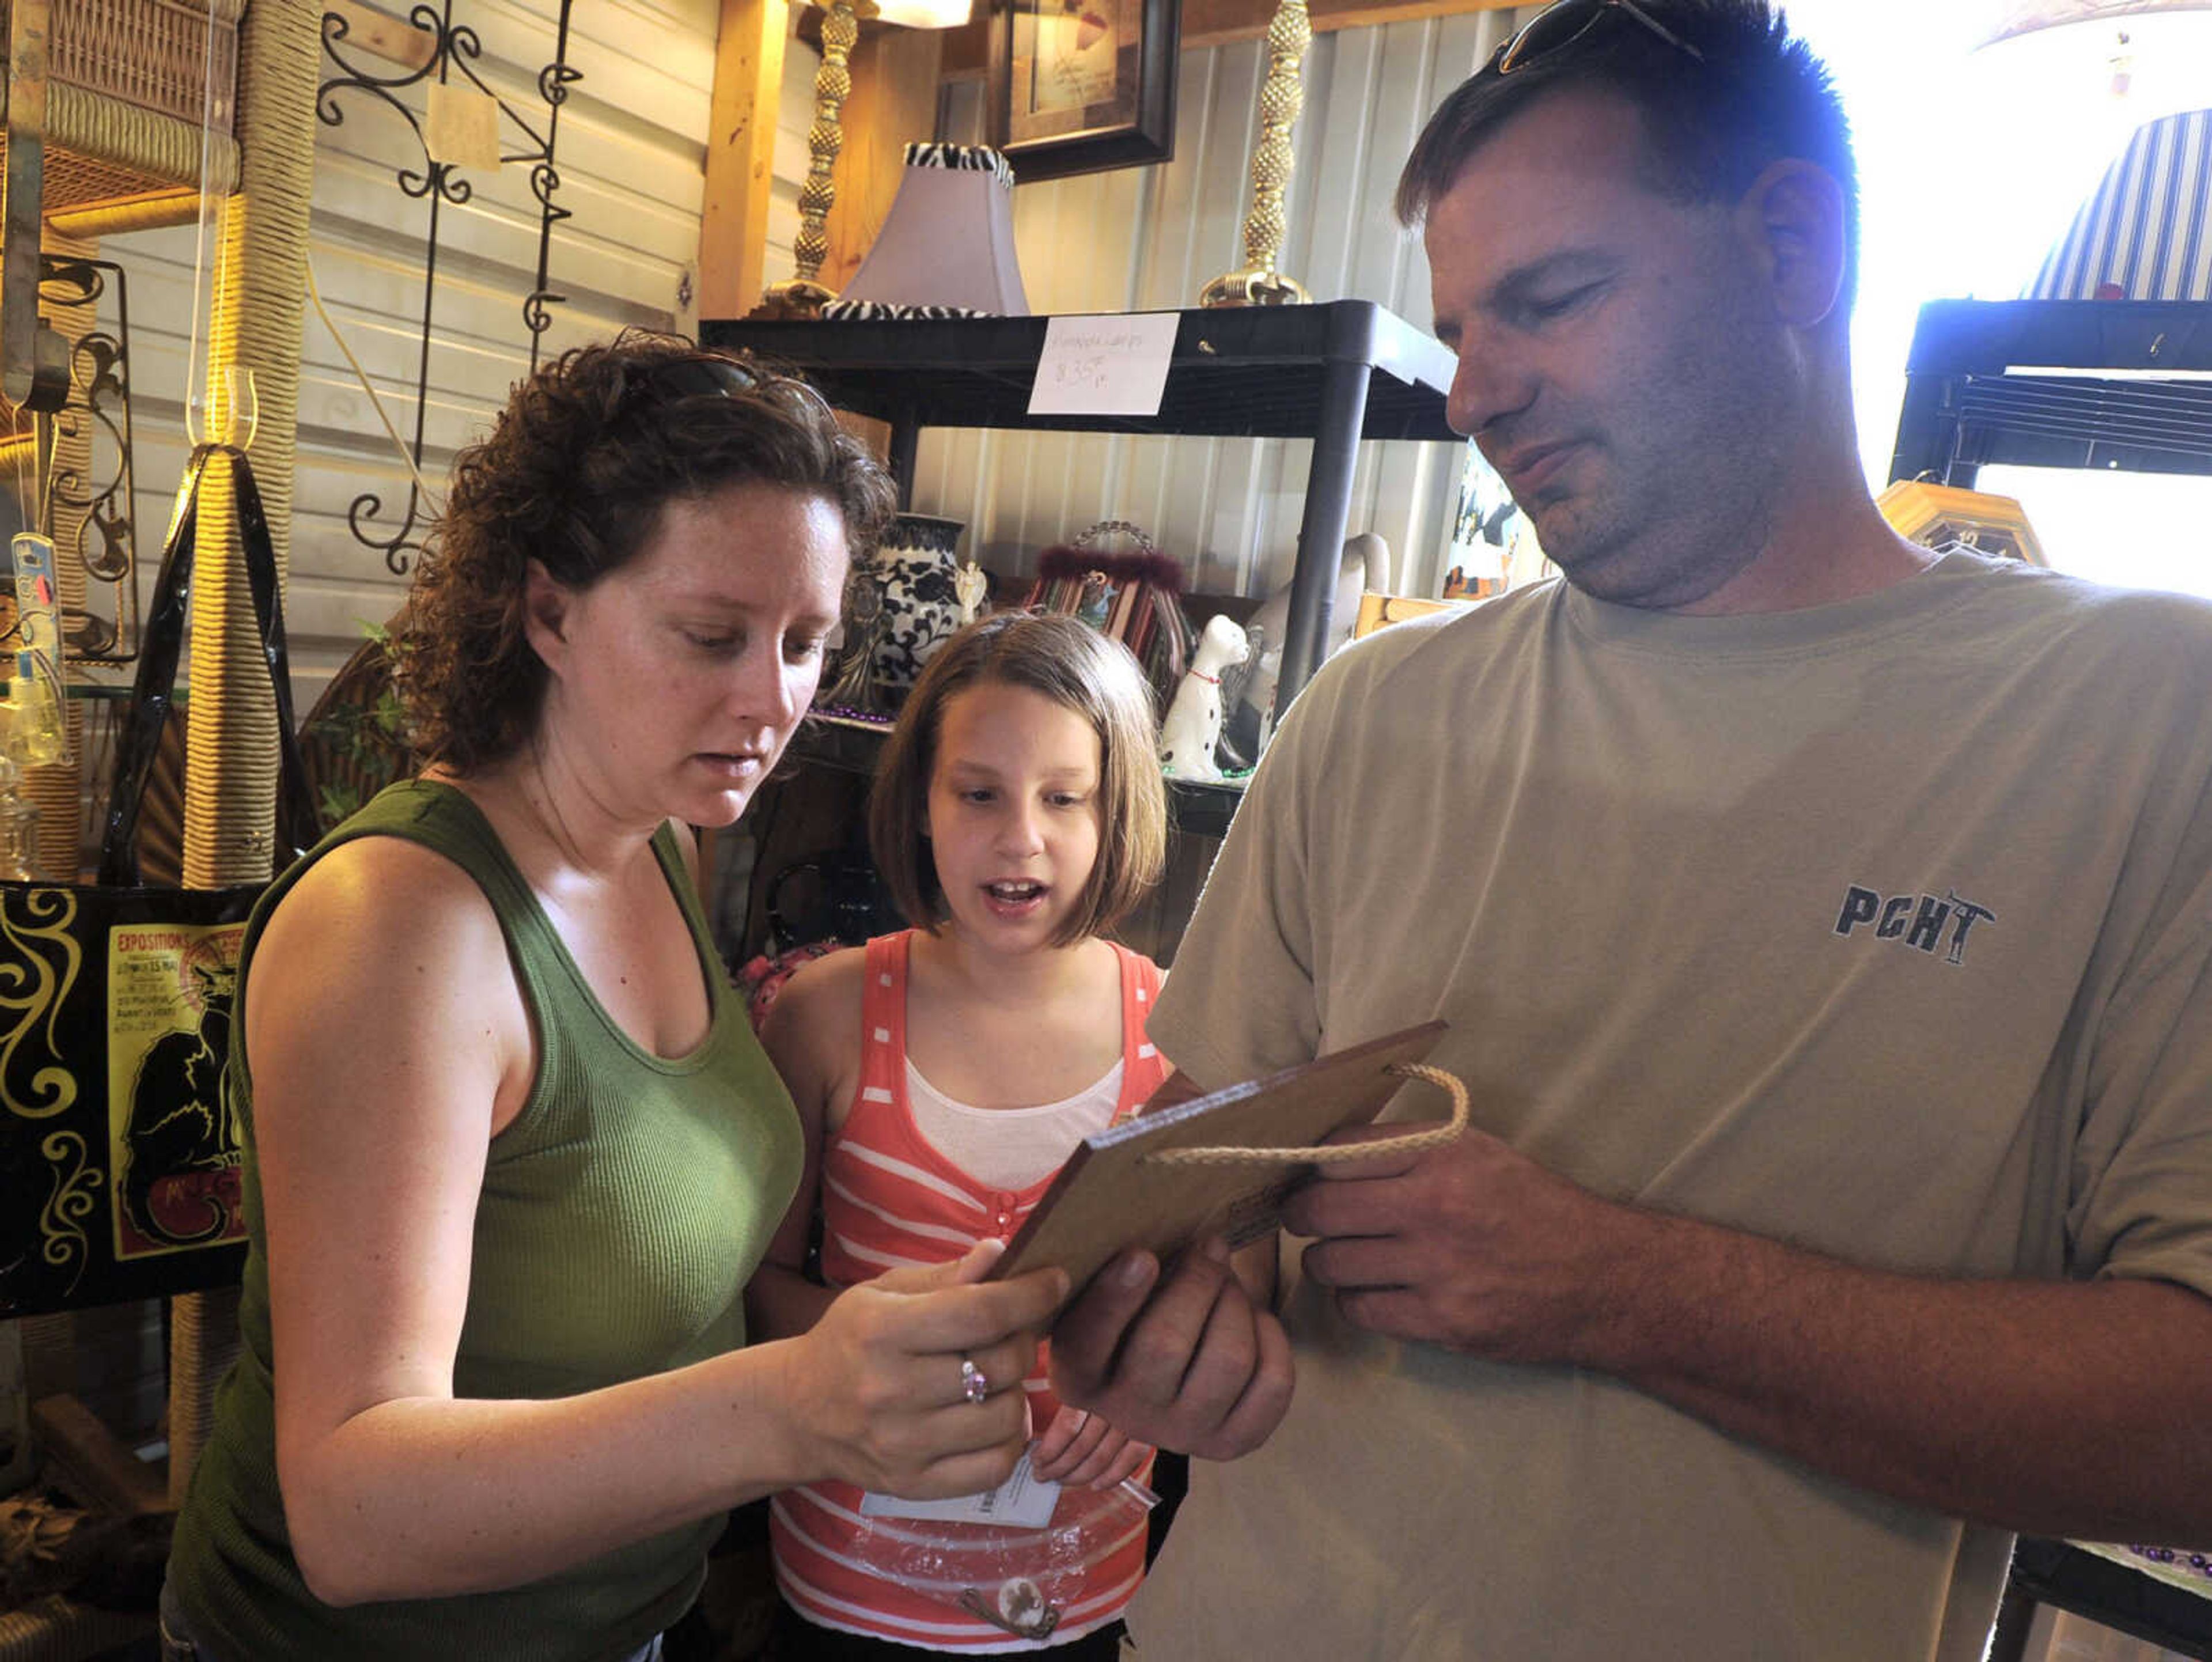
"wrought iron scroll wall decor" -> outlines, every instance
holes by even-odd
[[[344,116],[337,95],[348,90],[368,94],[398,113],[422,148],[422,166],[397,169],[396,180],[404,194],[429,203],[412,452],[417,471],[422,464],[442,204],[465,204],[473,192],[456,165],[433,157],[421,118],[398,96],[404,89],[432,82],[447,86],[454,72],[497,104],[499,111],[526,140],[526,147],[501,155],[501,163],[528,163],[531,191],[539,207],[539,228],[534,287],[520,306],[536,369],[542,334],[551,326],[549,307],[566,299],[549,287],[550,253],[554,226],[573,215],[554,201],[561,184],[556,160],[559,114],[571,86],[582,78],[567,62],[572,0],[560,0],[555,58],[538,70],[535,85],[547,108],[543,132],[489,89],[473,66],[483,50],[475,29],[453,21],[453,0],[443,0],[442,6],[418,3],[409,13],[409,23],[431,38],[431,52],[419,68],[398,76],[377,76],[349,61],[341,48],[350,32],[345,15],[325,12],[321,30],[325,55],[342,71],[318,87],[317,114],[325,125],[341,125]],[[363,545],[380,551],[391,572],[404,575],[422,543],[415,532],[421,514],[420,486],[410,482],[404,520],[389,535],[380,534],[374,522],[384,509],[380,496],[366,491],[350,503],[348,517],[352,533]]]
[[[113,591],[112,619],[94,610],[64,609],[64,648],[71,661],[122,667],[137,657],[133,452],[130,379],[127,287],[124,269],[112,262],[75,256],[44,256],[41,262],[40,291],[50,301],[96,307],[112,283],[117,310],[114,332],[96,327],[76,341],[71,350],[70,399],[54,418],[59,429],[75,435],[88,420],[97,428],[88,472],[57,466],[47,490],[47,534],[54,533],[57,505],[85,514],[76,528],[75,553],[88,579]],[[104,449],[115,456],[113,473],[101,487],[99,464]]]
[[[112,289],[116,320],[112,332],[95,324],[55,356],[68,374],[58,408],[22,411],[16,423],[0,423],[8,454],[15,460],[4,481],[21,526],[58,541],[66,518],[68,539],[57,551],[112,594],[106,608],[63,606],[63,647],[69,662],[122,667],[137,657],[133,452],[127,288],[124,269],[112,262],[81,256],[41,254],[37,286],[39,300],[49,307],[89,308],[93,319]],[[15,638],[12,623],[0,636],[0,648]],[[88,444],[66,446],[58,441],[86,438]]]

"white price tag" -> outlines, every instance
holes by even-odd
[[[430,83],[422,137],[426,150],[434,160],[451,166],[495,168],[501,165],[498,103],[493,95],[467,84]]]
[[[1181,314],[1176,313],[1052,316],[1027,409],[1030,415],[1103,415],[1152,417],[1158,413]]]
[[[861,1516],[980,1524],[1039,1530],[1049,1524],[1056,1507],[1061,1485],[1036,1479],[1031,1474],[1030,1458],[1025,1452],[1009,1480],[995,1489],[976,1495],[936,1501],[910,1501],[874,1492],[864,1492],[860,1509]]]

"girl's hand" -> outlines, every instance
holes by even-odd
[[[826,1476],[908,1499],[943,1498],[988,1491],[1010,1476],[1028,1440],[1028,1411],[1022,1382],[1035,1363],[1041,1332],[1068,1292],[1066,1273],[1054,1269],[989,1284],[975,1284],[1004,1248],[986,1240],[953,1263],[890,1272],[840,1294],[809,1332],[790,1342],[783,1406],[798,1432],[804,1482]],[[989,1393],[981,1403],[969,1400],[963,1360],[985,1376]]]
[[[1063,1405],[1050,1427],[1031,1448],[1031,1471],[1037,1478],[1103,1491],[1113,1488],[1140,1470],[1154,1452],[1152,1446],[1133,1440],[1111,1426],[1103,1416]]]

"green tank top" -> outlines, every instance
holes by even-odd
[[[471,800],[450,787],[418,780],[388,788],[276,881],[255,910],[240,956],[230,1084],[245,1149],[244,1191],[249,1249],[242,1276],[240,1359],[216,1390],[215,1421],[177,1526],[169,1578],[199,1638],[224,1662],[454,1658],[476,1662],[593,1662],[627,1656],[683,1614],[696,1594],[720,1516],[626,1547],[559,1575],[507,1592],[331,1608],[307,1590],[289,1550],[276,1473],[269,1294],[244,1038],[252,952],[269,914],[316,857],[354,837],[396,835],[432,848],[470,874],[498,916],[538,1042],[538,1076],[516,1120],[492,1140],[475,1223],[469,1300],[454,1372],[458,1396],[484,1398],[561,1397],[680,1367],[744,1345],[743,1290],[796,1190],[804,1156],[798,1117],[725,977],[674,836],[664,826],[653,844],[696,945],[714,1013],[708,1037],[687,1056],[665,1060],[632,1042],[602,1008],[495,834]]]

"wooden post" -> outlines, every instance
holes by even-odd
[[[231,367],[252,371],[259,414],[250,447],[282,583],[289,567],[320,43],[319,0],[258,0],[241,16],[238,69],[239,191],[225,202],[219,274],[209,318],[206,421],[212,438],[224,435],[233,388],[222,376]],[[274,810],[278,779],[276,711],[245,578],[236,498],[228,469],[211,468],[202,488],[190,609],[191,639],[183,861],[184,886],[203,888],[266,880],[272,872]],[[169,1490],[172,1504],[182,1504],[193,1465],[212,1428],[214,1388],[238,1352],[237,1290],[222,1288],[173,1300],[170,1328]]]
[[[722,0],[708,146],[699,260],[698,315],[708,318],[741,318],[759,301],[765,283],[765,254],[787,17],[786,0]]]
[[[267,517],[280,583],[289,570],[320,46],[319,0],[262,0],[242,15],[239,49],[240,190],[224,201],[222,238],[207,326],[206,439],[223,439],[233,403],[228,369],[251,371],[258,413],[249,452]],[[275,852],[271,829],[278,782],[277,717],[248,593],[235,496],[228,468],[210,468],[201,494],[190,608],[191,642],[183,868],[184,887],[207,888],[268,880]]]

